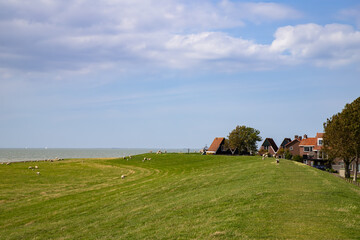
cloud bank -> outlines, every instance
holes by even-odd
[[[70,4],[66,1],[36,0],[30,2],[16,1],[0,1],[0,70],[5,76],[7,70],[30,72],[69,71],[84,71],[88,69],[119,68],[136,68],[140,65],[171,68],[217,68],[222,70],[245,69],[269,69],[284,65],[313,64],[318,66],[333,67],[360,62],[360,32],[348,25],[332,24],[327,25],[307,24],[281,27],[276,30],[273,41],[266,44],[260,44],[252,40],[236,37],[231,34],[231,29],[244,28],[247,24],[251,24],[292,19],[301,17],[301,13],[290,7],[275,3],[241,3],[225,0],[214,3],[207,1],[149,0],[132,0],[74,1]]]

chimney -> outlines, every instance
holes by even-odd
[[[302,140],[302,136],[299,136],[299,140],[301,141]]]
[[[295,135],[294,138],[297,139],[300,137],[297,135]]]
[[[303,138],[306,139],[307,139],[307,135],[305,133]]]

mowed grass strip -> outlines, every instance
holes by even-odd
[[[120,159],[75,159],[56,162],[16,163],[9,165],[0,165],[0,239],[360,239],[360,188],[327,173],[295,162],[282,160],[278,166],[272,157],[262,161],[260,157],[224,156],[203,156],[196,154],[142,154],[128,160]],[[28,166],[39,165],[39,170],[31,171]],[[144,156],[152,160],[143,162]],[[121,179],[121,175],[126,175],[126,179]]]

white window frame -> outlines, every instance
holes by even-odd
[[[313,147],[311,146],[307,147],[309,146],[304,146],[304,152],[312,152],[313,151]],[[308,148],[310,150],[305,150],[305,148]]]
[[[318,138],[317,143],[320,147],[321,146],[323,145],[323,138]],[[320,143],[321,140],[321,145]]]

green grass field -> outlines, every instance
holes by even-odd
[[[145,154],[136,156],[130,160],[118,159],[77,159],[53,162],[19,163],[8,165],[0,165],[0,239],[360,239],[360,188],[346,182],[328,173],[291,161],[283,160],[277,166],[273,157],[263,161],[260,157],[204,156],[196,154]],[[31,171],[27,166],[39,165],[39,170]],[[143,157],[151,157],[151,161],[142,162]],[[121,175],[127,175],[126,179],[121,179]]]

